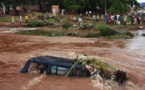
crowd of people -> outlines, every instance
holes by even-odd
[[[19,21],[20,25],[22,25],[23,17],[22,15],[19,15]],[[26,23],[28,23],[29,16],[26,14],[24,17]],[[15,23],[15,20],[16,16],[12,15],[12,23]]]
[[[145,15],[141,14],[137,14],[123,15],[119,15],[107,14],[109,15],[105,15],[105,20],[107,24],[113,24],[126,25],[130,25],[139,24],[137,25],[144,24],[145,22]]]

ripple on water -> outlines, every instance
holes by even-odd
[[[140,29],[138,32],[138,36],[134,37],[134,38],[129,40],[129,41],[126,45],[126,50],[129,52],[133,52],[137,54],[141,54],[144,55],[145,54],[144,50],[145,52],[145,37],[142,36],[143,33]]]

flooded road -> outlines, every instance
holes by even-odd
[[[126,40],[113,40],[101,38],[97,39],[98,38],[89,38],[67,37],[53,37],[31,36],[26,36],[13,34],[9,34],[1,33],[0,36],[0,86],[0,90],[40,90],[40,89],[47,90],[97,90],[94,86],[90,79],[91,78],[86,78],[72,77],[66,78],[62,76],[52,76],[28,74],[21,74],[20,71],[23,66],[28,59],[37,56],[41,56],[50,55],[62,57],[72,58],[76,58],[77,53],[78,54],[86,54],[90,56],[93,56],[106,62],[122,70],[126,71],[129,75],[129,80],[132,81],[135,86],[129,86],[121,88],[119,89],[122,90],[144,90],[145,86],[145,53],[144,54],[145,48],[145,41],[144,43],[145,37],[141,36],[140,35],[132,39]],[[120,90],[117,88],[113,88],[115,89],[110,89],[113,90]],[[143,31],[139,31],[140,34]]]

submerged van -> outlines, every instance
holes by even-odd
[[[39,56],[41,57],[36,57],[29,59],[23,67],[21,71],[21,73],[26,73],[30,71],[39,71],[41,74],[46,73],[46,75],[66,75],[70,70],[72,66],[75,62],[75,60],[73,59],[64,58],[60,57],[50,56]],[[90,72],[81,64],[77,64],[73,69],[69,74],[69,76],[83,76],[88,77],[90,76]]]

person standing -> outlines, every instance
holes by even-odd
[[[56,11],[55,6],[52,11],[53,12],[53,16],[56,16]]]
[[[63,8],[61,11],[61,15],[63,16],[65,11]]]
[[[28,22],[28,15],[26,13],[25,18],[27,24]]]
[[[3,9],[3,17],[7,16],[6,15],[6,8],[4,4],[5,3],[2,3]]]
[[[92,13],[92,12],[90,9],[89,13],[89,17]]]
[[[15,22],[14,17],[13,15],[12,17],[12,23],[14,23]]]
[[[101,17],[101,21],[104,21],[104,15],[102,13]]]
[[[126,25],[127,21],[127,16],[125,14],[123,19],[124,25]]]
[[[20,15],[19,17],[20,21],[20,25],[22,25],[22,16]]]
[[[105,20],[106,24],[108,24],[108,20],[109,20],[107,13],[105,16]]]
[[[117,24],[117,15],[114,15],[114,24]]]
[[[47,20],[49,18],[49,14],[47,10],[46,14],[45,18],[46,17]]]
[[[81,15],[78,19],[79,25],[82,25],[83,19],[82,21]]]
[[[94,13],[92,18],[94,22],[95,20],[96,22],[96,15]]]
[[[88,11],[86,11],[86,15],[88,18],[89,14]]]
[[[134,25],[134,16],[131,16],[131,24]]]
[[[140,22],[141,18],[138,14],[137,18],[137,22],[140,26]]]

